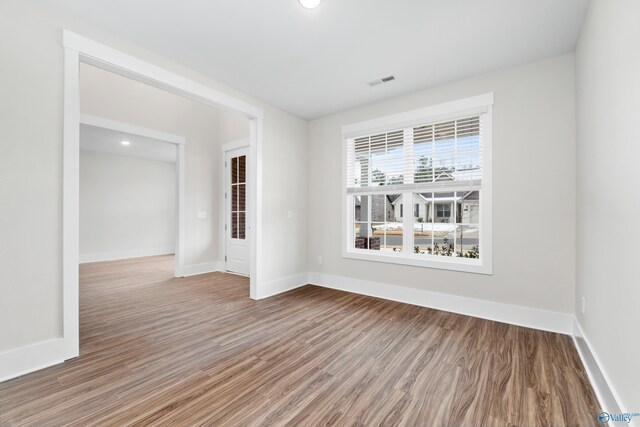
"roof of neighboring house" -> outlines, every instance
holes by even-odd
[[[359,207],[357,206],[361,206],[361,197],[363,196],[355,196],[355,202],[354,206]],[[393,204],[394,202],[392,199],[393,195],[385,195],[388,201]]]
[[[454,181],[455,179],[452,175],[445,171],[443,171],[436,177],[434,181],[436,182],[441,181]]]
[[[434,199],[424,197],[421,193],[414,193],[414,196],[422,199],[426,203],[430,203],[432,200],[436,202],[451,201],[479,201],[479,191],[470,191],[465,194],[461,196],[454,197],[452,192],[448,192],[446,197],[437,197],[438,193],[435,193]],[[395,205],[400,198],[399,196],[391,203]],[[464,192],[458,192],[459,194]]]
[[[429,203],[433,200],[436,202],[451,201],[479,201],[479,191],[470,191],[465,194],[461,196],[455,197],[452,195],[444,197],[434,197],[433,199],[425,197],[420,193],[414,193],[414,197],[418,197],[424,201],[425,203]],[[401,195],[399,195],[392,200],[393,195],[385,195],[390,203],[395,206],[397,202],[401,199]],[[361,196],[356,196],[355,202],[355,206],[361,206]],[[453,194],[451,191],[446,194]],[[443,172],[444,175],[447,172]],[[464,192],[458,192],[459,194]],[[435,193],[436,195],[439,193]]]
[[[470,191],[464,196],[460,198],[461,200],[466,201],[478,201],[479,199],[479,191]]]
[[[429,203],[430,201],[429,199],[425,198],[422,194],[418,193],[414,193],[414,197],[418,197],[422,199],[425,203]],[[391,203],[395,205],[401,197],[401,195],[397,197],[396,197],[394,201],[392,202]]]

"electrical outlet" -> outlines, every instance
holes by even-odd
[[[323,264],[323,258],[322,256],[318,256],[317,259],[317,263],[319,264]]]
[[[581,311],[584,316],[586,309],[586,301],[585,297],[581,297]]]

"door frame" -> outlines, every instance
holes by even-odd
[[[250,297],[257,300],[262,283],[262,167],[263,109],[193,80],[65,29],[63,29],[62,39],[64,50],[63,160],[62,235],[62,303],[63,309],[62,324],[63,328],[62,351],[64,360],[79,356],[79,140],[80,106],[79,73],[80,62],[84,62],[216,108],[243,115],[250,121],[250,157],[249,168],[252,173],[251,185],[254,190],[247,202],[249,206],[248,230],[250,237]]]
[[[82,113],[81,112],[79,122],[82,124],[108,129],[153,139],[174,145],[176,150],[176,160],[175,165],[176,175],[176,185],[175,192],[176,196],[175,243],[174,248],[175,252],[174,275],[177,277],[183,277],[184,261],[184,238],[185,234],[184,213],[184,184],[185,182],[184,175],[185,137],[122,122]]]
[[[220,235],[224,236],[221,243],[221,252],[225,258],[224,262],[225,268],[227,272],[227,231],[226,226],[230,221],[228,206],[230,199],[226,198],[225,194],[229,186],[229,175],[225,166],[227,152],[243,148],[249,148],[248,152],[249,162],[251,162],[250,141],[248,138],[221,144],[221,161],[220,165],[221,173],[220,204],[221,208],[220,215],[222,219],[220,227],[221,233]],[[251,198],[251,194],[253,190],[251,177],[252,171],[247,167],[247,190],[246,197],[247,201]],[[247,233],[248,246],[251,247],[251,235]],[[247,215],[249,215],[248,209],[252,206],[247,205]],[[251,270],[251,256],[249,260]],[[237,275],[238,273],[231,272]]]

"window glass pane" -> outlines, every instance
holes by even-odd
[[[364,187],[396,184],[400,184],[404,182],[403,172],[404,152],[404,131],[400,130],[354,139],[353,146],[353,164],[349,173],[352,177],[348,180],[354,180],[353,185]]]
[[[433,202],[434,204],[433,210],[434,220],[435,223],[453,223],[455,218],[454,217],[454,210],[455,192],[438,192],[434,194]]]
[[[246,182],[246,156],[240,156],[238,159],[238,180],[241,184]]]
[[[238,188],[238,210],[241,211],[245,211],[246,201],[246,184],[241,184],[237,186]]]
[[[368,249],[368,237],[370,236],[370,232],[367,223],[355,223],[354,228],[354,235],[355,239],[354,246],[357,249]]]
[[[354,165],[354,169],[353,174],[354,176],[354,180],[353,184],[356,186],[368,186],[369,162],[368,155],[368,151],[365,153],[356,151],[355,155],[356,157]]]
[[[379,250],[382,246],[384,240],[385,232],[385,223],[371,223],[371,234],[369,240],[369,250]]]
[[[414,181],[417,183],[421,183],[432,182],[434,178],[434,173],[433,162],[432,157],[430,152],[429,155],[419,155],[414,162]],[[421,150],[427,150],[431,151],[431,145],[433,144],[428,144],[428,147],[417,147]]]
[[[231,215],[231,237],[234,238],[238,238],[238,216],[237,212],[232,212]]]
[[[369,205],[370,201],[369,196],[363,195],[365,196],[354,196],[354,217],[355,221],[368,221],[369,217]]]
[[[418,215],[414,217],[414,239],[413,246],[411,249],[412,253],[416,254],[427,255],[432,253],[432,245],[433,215],[432,211],[433,201],[433,193],[413,193],[413,200],[417,206]],[[414,211],[416,209],[414,205]]]
[[[363,196],[354,196],[353,199],[353,203],[354,215],[353,220],[357,222],[362,220],[362,200]]]
[[[391,194],[386,196],[386,222],[402,222],[402,216],[401,216],[403,208],[402,201],[402,194]]]
[[[480,138],[479,134],[480,130],[479,117],[475,116],[470,118],[458,120],[457,129],[458,138],[457,139],[457,166],[455,176],[456,180],[462,180],[481,179],[480,164]]]
[[[432,222],[433,212],[432,213],[433,201],[433,193],[414,193],[413,198],[414,201],[417,206],[418,214],[415,218],[415,222],[420,223],[428,223]],[[415,205],[414,208],[415,211]]]
[[[414,193],[412,198],[419,206],[419,216],[414,219],[414,240],[412,250],[414,254],[449,256],[460,256],[468,258],[478,258],[479,236],[479,192],[469,190],[456,192]]]
[[[387,222],[384,226],[384,238],[382,241],[382,248],[389,251],[398,252],[402,252],[403,238],[403,224],[400,222]],[[379,234],[374,233],[375,236]]]
[[[238,181],[238,159],[239,158],[235,157],[231,159],[231,183],[237,183]]]
[[[370,143],[370,152],[371,174],[371,185],[386,185],[386,175],[384,169],[386,154],[386,139],[385,134],[371,136]]]
[[[386,169],[387,185],[395,185],[404,183],[403,166],[403,157],[404,153],[403,142],[403,131],[391,133],[388,136],[386,157],[387,165]]]
[[[231,188],[231,211],[234,212],[238,211],[238,185],[232,185]]]
[[[239,212],[238,215],[238,238],[241,239],[245,239],[245,228],[246,230],[245,223],[245,213],[243,212]]]
[[[433,254],[443,256],[455,256],[455,242],[454,242],[456,226],[454,224],[444,223],[435,223],[433,233],[434,234]]]
[[[468,258],[479,258],[479,225],[458,225],[456,233],[456,244],[457,256]]]
[[[461,192],[457,192],[457,222],[463,224],[479,224],[479,207],[480,209],[479,191],[465,191]]]
[[[402,219],[399,214],[402,207],[402,194],[376,194],[374,195],[365,195],[353,196],[354,206],[354,248],[359,249],[398,251],[402,249]],[[369,222],[367,216],[370,211],[371,220]]]
[[[426,125],[428,126],[417,127],[413,129],[413,136],[414,144],[413,148],[414,168],[414,182],[419,183],[432,182],[434,177],[433,172],[433,125]]]
[[[385,204],[386,196],[381,194],[378,194],[370,196],[371,204],[371,215],[372,221],[382,222],[385,221],[386,215],[386,208]]]
[[[429,223],[421,222],[415,222],[414,225],[414,240],[413,253],[420,254],[432,254],[432,232],[433,224]]]
[[[434,173],[434,182],[451,181],[455,179],[453,172],[454,170],[456,143],[455,136],[455,121],[451,121],[434,124],[434,157],[433,161]]]

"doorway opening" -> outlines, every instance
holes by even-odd
[[[86,38],[64,29],[63,42],[65,50],[63,187],[63,255],[62,264],[63,286],[63,336],[61,340],[61,359],[66,360],[79,355],[79,161],[80,120],[80,63],[97,67],[202,104],[240,115],[249,122],[249,154],[247,158],[247,183],[245,221],[248,246],[250,297],[256,299],[261,295],[262,253],[261,225],[262,221],[261,154],[262,141],[263,113],[261,109],[238,99],[215,90],[210,87]],[[178,209],[184,209],[190,200],[185,200]],[[184,255],[185,245],[176,250]],[[177,246],[184,245],[185,241],[179,241]],[[184,211],[182,217],[193,212]],[[197,218],[202,214],[198,209]],[[195,268],[195,274],[200,272]]]
[[[174,275],[180,277],[184,266],[183,244],[184,234],[183,210],[179,207],[184,206],[184,137],[91,115],[80,114],[80,216],[80,263],[117,260],[149,256],[174,254]]]

